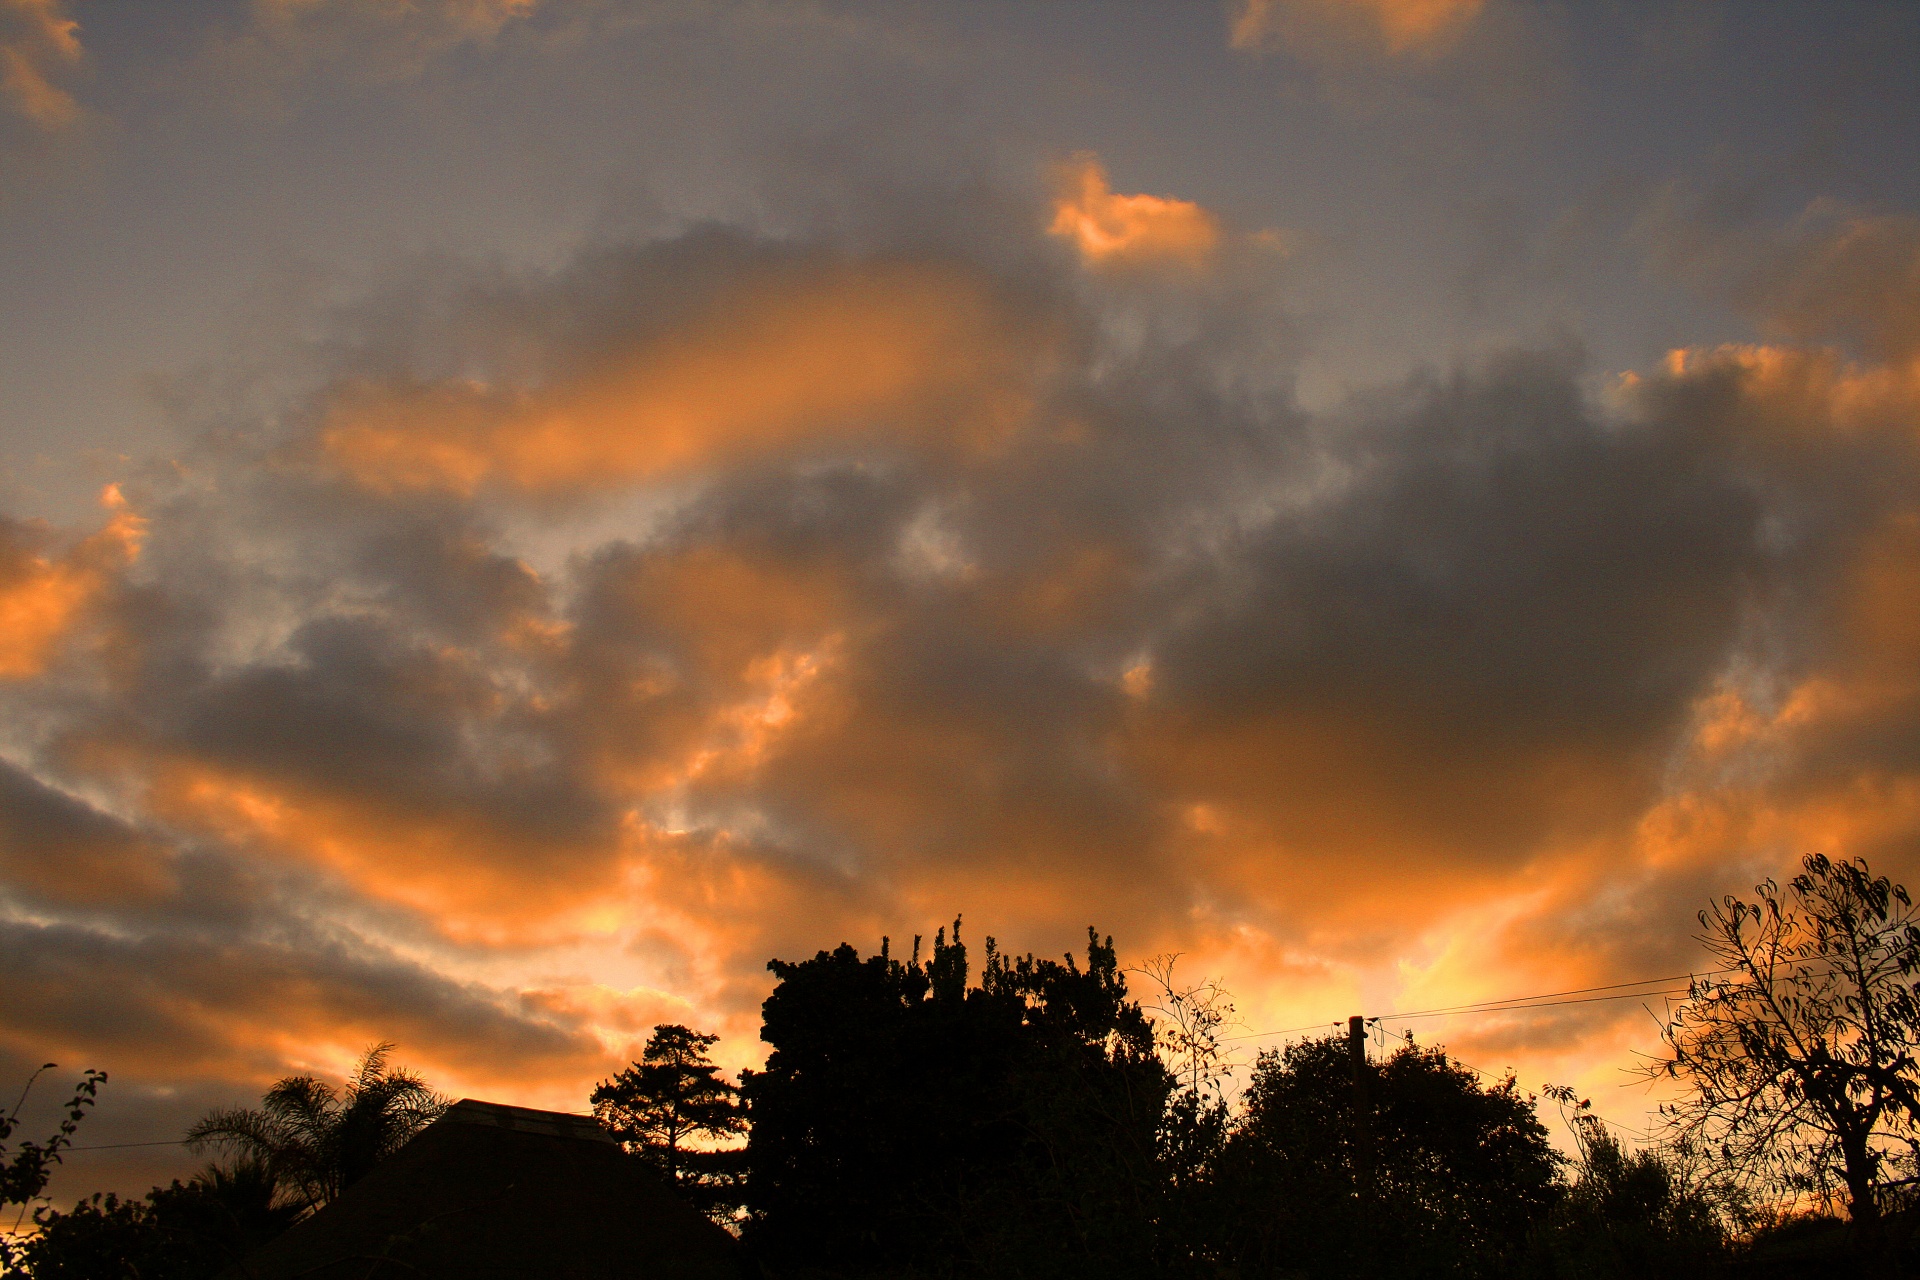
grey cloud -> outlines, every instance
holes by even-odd
[[[1516,353],[1360,396],[1338,413],[1311,418],[1291,402],[1264,338],[1276,304],[1206,284],[1182,293],[1082,280],[1044,251],[982,265],[942,232],[908,244],[878,220],[852,239],[774,243],[720,227],[588,257],[547,277],[447,276],[363,310],[319,358],[330,380],[559,382],[674,324],[742,274],[913,253],[976,272],[1060,338],[1023,426],[992,450],[947,452],[908,432],[793,443],[663,482],[656,516],[628,531],[592,524],[594,497],[369,495],[326,471],[307,446],[329,391],[289,406],[277,432],[206,447],[207,485],[156,496],[144,579],[119,603],[140,634],[127,668],[54,736],[78,762],[82,746],[117,745],[351,805],[375,844],[310,910],[319,917],[392,912],[386,927],[417,942],[481,875],[508,885],[487,911],[537,917],[548,893],[619,908],[629,858],[656,874],[647,891],[732,949],[701,959],[728,1014],[752,1008],[765,950],[838,941],[797,932],[871,926],[951,894],[1063,944],[1092,917],[1138,939],[1173,939],[1207,903],[1297,941],[1345,895],[1383,884],[1499,883],[1569,833],[1615,848],[1661,794],[1695,706],[1765,621],[1812,636],[1834,625],[1810,601],[1890,492],[1860,487],[1861,455],[1810,470],[1743,434],[1735,404],[1678,388],[1620,413],[1595,406],[1570,355]],[[589,1064],[587,1033],[285,913],[236,904],[190,939],[153,918],[129,939],[67,923],[12,926],[4,952],[24,1033],[131,1051],[132,1034],[185,1077],[236,1051],[214,1024],[266,1028],[289,1016],[391,1031],[450,1060],[504,1043],[517,1061]],[[1630,910],[1574,926],[1555,945],[1600,957],[1668,956],[1675,904],[1711,879],[1706,873],[1649,886]],[[575,539],[565,572],[535,578],[508,547],[508,527]],[[306,864],[264,835],[220,853],[290,874]],[[621,940],[631,953],[692,954],[702,945],[643,924]],[[1250,834],[1221,853],[1189,825],[1209,806]],[[57,996],[91,974],[128,975],[78,1014]],[[408,868],[412,831],[454,833]],[[396,901],[382,877],[405,872],[428,888]],[[1784,542],[1771,533],[1787,515],[1821,534]],[[634,812],[653,821],[641,853],[626,844]],[[526,618],[541,624],[536,644],[502,638]],[[94,821],[44,798],[50,823]],[[440,937],[436,954],[457,965],[467,944]],[[1877,731],[1897,742],[1905,711]]]
[[[1693,433],[1671,424],[1609,424],[1594,418],[1563,360],[1521,355],[1496,361],[1488,371],[1420,381],[1332,442],[1347,479],[1335,497],[1256,529],[1221,563],[1204,621],[1168,639],[1168,681],[1177,694],[1257,713],[1264,705],[1321,701],[1489,746],[1572,736],[1627,743],[1657,738],[1728,650],[1748,581],[1763,568],[1757,498]]]
[[[0,885],[40,902],[70,906],[172,896],[172,870],[166,848],[152,836],[73,795],[47,785],[30,772],[0,760]]]

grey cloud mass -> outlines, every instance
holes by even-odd
[[[750,7],[417,6],[404,30],[345,2],[286,12],[231,6],[172,20],[173,48],[270,82],[284,112],[249,125],[267,156],[240,202],[291,198],[272,172],[288,156],[380,159],[325,200],[398,200],[401,173],[432,223],[441,165],[486,184],[433,137],[527,165],[516,114],[556,67],[577,69],[580,134],[552,137],[569,235],[475,215],[434,248],[348,246],[258,332],[156,378],[178,434],[90,460],[109,506],[82,516],[21,504],[0,545],[0,1069],[53,1059],[114,1072],[98,1136],[144,1138],[294,1069],[332,1071],[380,1037],[445,1088],[572,1108],[664,1018],[715,1028],[731,1064],[752,1064],[766,960],[966,920],[1020,948],[1060,949],[1097,923],[1134,958],[1176,950],[1225,979],[1258,1025],[1680,971],[1693,909],[1810,849],[1865,856],[1900,878],[1920,865],[1920,570],[1911,192],[1870,180],[1810,209],[1797,173],[1737,210],[1688,206],[1678,161],[1608,188],[1630,205],[1586,223],[1553,287],[1581,300],[1541,321],[1526,270],[1454,311],[1461,264],[1496,280],[1507,252],[1382,196],[1436,181],[1419,142],[1443,131],[1497,183],[1540,182],[1499,244],[1544,244],[1598,179],[1567,177],[1556,112],[1471,131],[1500,101],[1457,102],[1466,63],[1494,59],[1519,83],[1557,57],[1563,103],[1643,81],[1684,107],[1667,60],[1792,61],[1779,32],[1716,29],[1620,64],[1581,20],[1462,6],[1451,35],[1380,29],[1330,59],[1278,19],[1235,47],[1226,17],[1145,6],[1080,43],[1014,9],[809,7],[778,75],[820,108],[810,140],[750,91],[774,19]],[[1638,1013],[1597,1008],[1446,1027],[1452,1043],[1552,1079],[1611,1080]],[[607,49],[670,63],[673,49],[735,77],[725,130],[640,100]],[[1661,120],[1655,109],[1596,122],[1589,159],[1617,166]],[[80,35],[109,72],[138,30],[104,16]],[[75,1160],[60,1194],[151,1171]],[[177,111],[210,163],[232,120]],[[248,235],[302,237],[303,214],[251,211]],[[896,112],[845,116],[848,67]],[[394,109],[387,140],[320,108]],[[1070,187],[1065,175],[1092,149],[1112,188]],[[1421,236],[1446,260],[1391,285]],[[39,295],[18,265],[0,286],[10,311]],[[497,116],[470,109],[486,85],[507,94]],[[1768,115],[1720,154],[1761,148]],[[1030,115],[994,99],[1039,84]],[[153,180],[109,173],[116,200]],[[1210,137],[1245,168],[1202,161]],[[11,493],[38,465],[16,448]]]

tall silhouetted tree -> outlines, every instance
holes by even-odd
[[[675,1024],[656,1025],[639,1061],[595,1088],[590,1098],[596,1116],[628,1151],[658,1168],[691,1200],[719,1216],[730,1216],[730,1194],[742,1153],[713,1145],[742,1133],[746,1123],[737,1087],[722,1078],[707,1053],[720,1037]]]
[[[1365,1068],[1372,1152],[1358,1159],[1352,1070],[1345,1039],[1336,1035],[1260,1055],[1244,1098],[1246,1107],[1217,1163],[1219,1240],[1214,1249],[1244,1276],[1494,1276],[1506,1274],[1524,1257],[1529,1234],[1560,1193],[1559,1164],[1529,1097],[1520,1093],[1511,1077],[1484,1088],[1474,1073],[1435,1050],[1409,1044]]]
[[[1003,956],[989,938],[979,985],[972,985],[957,920],[951,943],[941,930],[929,960],[897,961],[884,943],[880,954],[863,957],[848,945],[801,962],[771,962],[779,982],[765,1004],[762,1039],[773,1047],[765,1069],[743,1082],[750,1111],[748,1241],[776,1268],[814,1268],[833,1275],[1137,1275],[1153,1269],[1152,1233],[1158,1194],[1156,1135],[1172,1082],[1155,1053],[1149,1022],[1129,996],[1111,944],[1090,931],[1085,963]]]
[[[1161,1172],[1160,1205],[1155,1219],[1159,1268],[1165,1273],[1211,1273],[1218,1259],[1208,1220],[1218,1205],[1217,1164],[1231,1123],[1230,1094],[1237,1066],[1226,1032],[1238,1022],[1232,997],[1216,979],[1184,983],[1175,980],[1176,953],[1153,957],[1139,971],[1155,991],[1145,1009],[1153,1016],[1156,1043],[1177,1085],[1169,1098],[1159,1134]]]
[[[448,1103],[412,1071],[387,1065],[393,1045],[382,1042],[367,1049],[342,1090],[309,1075],[282,1078],[263,1097],[261,1107],[213,1111],[190,1128],[187,1142],[196,1147],[219,1146],[264,1163],[278,1184],[287,1187],[303,1206],[317,1206],[333,1199],[444,1112]]]
[[[1813,854],[1784,889],[1771,879],[1756,886],[1756,902],[1730,896],[1700,913],[1702,940],[1724,969],[1698,980],[1664,1031],[1669,1056],[1653,1068],[1689,1090],[1664,1113],[1680,1135],[1702,1141],[1760,1193],[1844,1198],[1854,1220],[1869,1227],[1881,1215],[1880,1193],[1890,1174],[1912,1175],[1914,1142],[1920,1141],[1920,1063],[1914,1054],[1920,1034],[1920,926],[1905,888],[1871,875],[1865,862],[1834,861]]]

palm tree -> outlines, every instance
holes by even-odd
[[[368,1048],[343,1090],[311,1076],[284,1077],[263,1095],[261,1107],[211,1111],[188,1131],[187,1142],[196,1148],[219,1146],[260,1161],[277,1181],[294,1189],[303,1207],[317,1207],[333,1199],[444,1112],[449,1102],[410,1070],[387,1066],[393,1044],[381,1043]]]

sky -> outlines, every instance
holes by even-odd
[[[962,916],[967,941],[1058,955],[1098,927],[1132,966],[1178,952],[1177,974],[1232,991],[1246,1054],[1339,1020],[1667,977],[1704,967],[1694,913],[1820,851],[1911,881],[1920,865],[1920,17],[1912,4],[1314,0],[970,4],[695,0],[0,0],[0,1084],[57,1061],[30,1115],[84,1066],[111,1073],[82,1145],[161,1142],[292,1072],[335,1075],[379,1039],[446,1093],[573,1110],[665,1020],[716,1032],[728,1067],[755,1065],[767,960],[912,939]],[[1381,1024],[1523,1084],[1571,1083],[1630,1130],[1658,1099],[1633,1080],[1665,1005],[1653,996]],[[185,1175],[201,1158],[166,1144],[74,1153],[55,1197]]]

